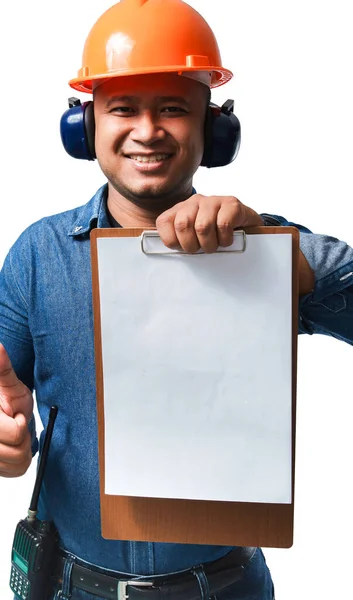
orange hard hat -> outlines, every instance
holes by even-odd
[[[199,72],[209,73],[209,85],[212,89],[225,83],[234,76],[231,71],[223,68],[217,42],[213,33],[206,21],[196,10],[181,0],[121,0],[100,17],[91,29],[84,46],[82,65],[76,77],[68,82],[71,87],[82,92],[93,92],[94,82],[113,77],[157,73],[174,72],[191,76]]]

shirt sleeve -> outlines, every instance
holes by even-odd
[[[20,268],[16,259],[16,250],[14,246],[10,251],[5,260],[0,275],[0,341],[4,346],[9,356],[14,369],[19,379],[33,392],[34,350],[28,320],[28,306],[24,296],[18,283],[19,279],[25,280],[21,276]],[[28,425],[32,440],[32,455],[34,456],[38,449],[38,442],[36,433],[35,419],[33,415]]]
[[[300,230],[300,248],[307,260],[315,275],[315,286],[313,292],[299,298],[299,334],[306,333],[311,335],[315,333],[331,336],[347,343],[353,345],[353,249],[345,242],[331,236],[312,233],[309,229],[301,225],[291,222],[280,216],[263,214],[262,217],[266,225],[294,226]]]

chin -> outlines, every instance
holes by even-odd
[[[153,182],[149,181],[138,185],[122,185],[119,183],[113,184],[116,190],[127,199],[132,201],[141,203],[144,200],[161,200],[170,198],[170,196],[175,195],[177,188],[175,182]]]
[[[137,198],[144,199],[162,198],[164,196],[169,196],[174,188],[174,186],[170,186],[166,184],[157,184],[153,185],[149,184],[148,185],[140,186],[135,188],[131,188],[130,193]]]

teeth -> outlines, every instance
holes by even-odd
[[[147,163],[158,162],[162,160],[166,160],[169,156],[168,154],[156,154],[158,155],[150,156],[142,156],[136,155],[129,157],[139,162]]]

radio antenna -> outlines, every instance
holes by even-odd
[[[27,519],[30,523],[35,520],[37,514],[38,502],[48,456],[50,443],[51,441],[54,426],[58,410],[57,406],[52,406],[50,410],[48,423],[43,446],[43,450],[41,456],[37,473],[33,492],[32,497],[28,511],[28,515]]]

